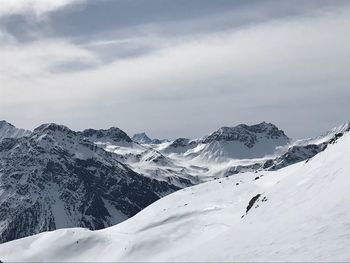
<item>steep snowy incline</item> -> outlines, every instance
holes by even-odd
[[[23,129],[17,128],[11,124],[5,121],[0,121],[0,140],[1,140],[5,138],[18,138],[26,136],[29,136],[31,133],[31,131]]]
[[[65,229],[41,234],[0,245],[0,259],[4,261],[143,261],[299,261],[350,261],[350,177],[350,135],[348,131],[341,137],[331,142],[324,151],[307,161],[292,165],[277,171],[265,171],[261,173],[245,173],[188,188],[167,196],[146,208],[130,219],[116,226],[95,232],[83,229]]]
[[[296,140],[293,144],[293,145],[298,146],[304,146],[313,144],[314,145],[319,145],[324,143],[330,140],[335,134],[344,132],[348,129],[350,128],[350,121],[345,123],[337,127],[335,127],[321,135],[313,138],[304,139]]]

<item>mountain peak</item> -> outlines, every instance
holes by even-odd
[[[152,139],[148,136],[147,135],[145,132],[140,132],[142,133],[137,133],[133,135],[132,140],[138,143],[144,144],[148,144],[152,143]]]
[[[142,133],[137,133],[133,135],[132,140],[138,143],[143,144],[159,144],[169,141],[166,139],[162,139],[162,140],[155,138],[156,139],[152,139],[144,132],[140,132]]]
[[[264,137],[267,139],[275,139],[282,138],[288,140],[289,139],[282,130],[279,130],[275,125],[271,123],[266,123],[265,121],[258,124],[252,125],[240,124],[236,126],[232,127],[222,127],[208,136],[203,139],[203,143],[209,143],[213,141],[236,141],[245,142],[247,147],[252,147],[259,137]]]
[[[87,129],[80,133],[84,136],[94,140],[98,140],[105,141],[112,140],[116,142],[124,142],[131,143],[132,141],[130,137],[125,132],[120,129],[116,127],[112,127],[108,129],[102,129],[98,130],[94,129]]]
[[[3,120],[1,121],[0,122],[0,140],[6,138],[17,138],[30,135],[31,133],[31,131],[23,129],[17,128],[15,126],[8,122],[4,120]]]
[[[55,123],[46,123],[48,124],[43,124],[36,128],[34,130],[35,133],[42,133],[47,131],[56,132],[56,131],[66,133],[74,133],[74,131],[73,131],[66,126],[57,124]]]
[[[15,126],[8,122],[4,120],[1,120],[0,123],[0,129],[6,126],[15,127]]]

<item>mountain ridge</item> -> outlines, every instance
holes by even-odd
[[[350,170],[348,159],[350,152],[350,129],[346,129],[342,135],[335,135],[328,143],[328,147],[308,161],[298,163],[276,171],[253,172],[243,173],[232,177],[215,180],[176,192],[154,203],[129,220],[115,226],[99,231],[90,231],[82,229],[65,229],[41,234],[0,245],[0,253],[5,261],[96,261],[174,261],[178,262],[199,261],[253,261],[258,258],[263,261],[346,261],[350,259],[349,242],[348,212],[350,208],[349,181],[348,174]]]
[[[58,228],[80,226],[96,230],[125,220],[156,200],[177,190],[220,178],[230,177],[245,172],[261,172],[281,169],[299,162],[306,161],[324,150],[329,141],[329,134],[343,130],[346,125],[331,130],[322,144],[307,144],[313,140],[300,143],[293,144],[288,137],[273,124],[263,122],[256,125],[239,125],[220,129],[203,138],[194,140],[182,138],[159,144],[144,144],[133,141],[124,131],[115,127],[100,130],[88,129],[81,131],[74,131],[63,125],[52,123],[42,124],[24,136],[15,137],[20,133],[6,133],[13,137],[0,139],[0,213],[3,219],[0,223],[0,242],[2,242],[48,230],[53,230]],[[259,150],[256,146],[262,141],[268,141],[268,152],[263,144],[261,155],[246,155],[260,158],[244,159],[240,156],[230,155],[226,150],[245,151],[249,153]],[[271,156],[261,156],[275,151],[280,146],[279,152]],[[14,227],[19,221],[23,222],[18,229]],[[78,191],[74,187],[81,189],[80,194],[72,193]],[[73,207],[73,213],[67,207]],[[114,191],[116,185],[119,193]],[[13,129],[18,128],[5,124]],[[101,190],[92,191],[95,187]],[[22,200],[19,204],[14,200]],[[90,204],[82,201],[89,200]],[[57,214],[66,215],[62,217]]]

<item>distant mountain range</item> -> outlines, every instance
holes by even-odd
[[[130,137],[121,129],[113,127],[109,129],[74,131],[62,125],[44,124],[32,131],[17,128],[5,121],[0,121],[0,242],[5,242],[50,230],[71,227],[82,227],[94,230],[111,226],[127,219],[162,197],[183,188],[220,178],[232,176],[244,172],[255,172],[277,170],[298,162],[308,160],[323,150],[335,136],[349,129],[350,125],[347,123],[316,138],[295,141],[289,138],[273,124],[264,122],[252,126],[243,124],[233,127],[223,127],[203,138],[195,139],[179,138],[173,141],[167,140],[150,139],[144,132]]]
[[[169,140],[165,139],[162,140],[158,139],[153,139],[149,138],[147,134],[144,132],[140,133],[138,133],[133,135],[132,140],[134,141],[141,144],[160,144],[166,142],[170,141]]]
[[[160,197],[187,185],[189,187],[166,196],[120,224],[98,231],[76,228],[47,232],[0,245],[0,259],[6,262],[66,261],[71,262],[111,261],[184,262],[238,261],[247,262],[255,261],[328,262],[350,261],[350,235],[349,220],[350,198],[349,189],[350,125],[347,123],[316,138],[294,141],[289,138],[272,124],[262,123],[254,126],[242,125],[231,128],[222,128],[208,136],[197,140],[180,139],[158,145],[140,144],[131,141],[119,130],[75,132],[65,127],[52,124],[40,126],[28,137],[3,139],[0,145],[0,197],[1,203],[0,210],[2,242],[47,230],[75,226],[96,229],[117,223],[132,215]],[[240,154],[234,147],[245,150],[241,157],[253,156],[259,158],[249,159],[229,158]],[[215,158],[209,158],[209,149],[222,149],[212,153]]]

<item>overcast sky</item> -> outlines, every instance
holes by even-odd
[[[350,120],[350,1],[294,0],[285,1],[207,0],[0,0],[0,119],[4,119],[19,127],[32,129],[42,123],[53,122],[64,124],[73,129],[119,127],[131,135],[136,132],[145,131],[153,137],[167,138],[184,137],[200,137],[213,131],[222,126],[232,126],[242,123],[252,124],[265,121],[274,123],[294,139],[316,135],[330,128]]]

